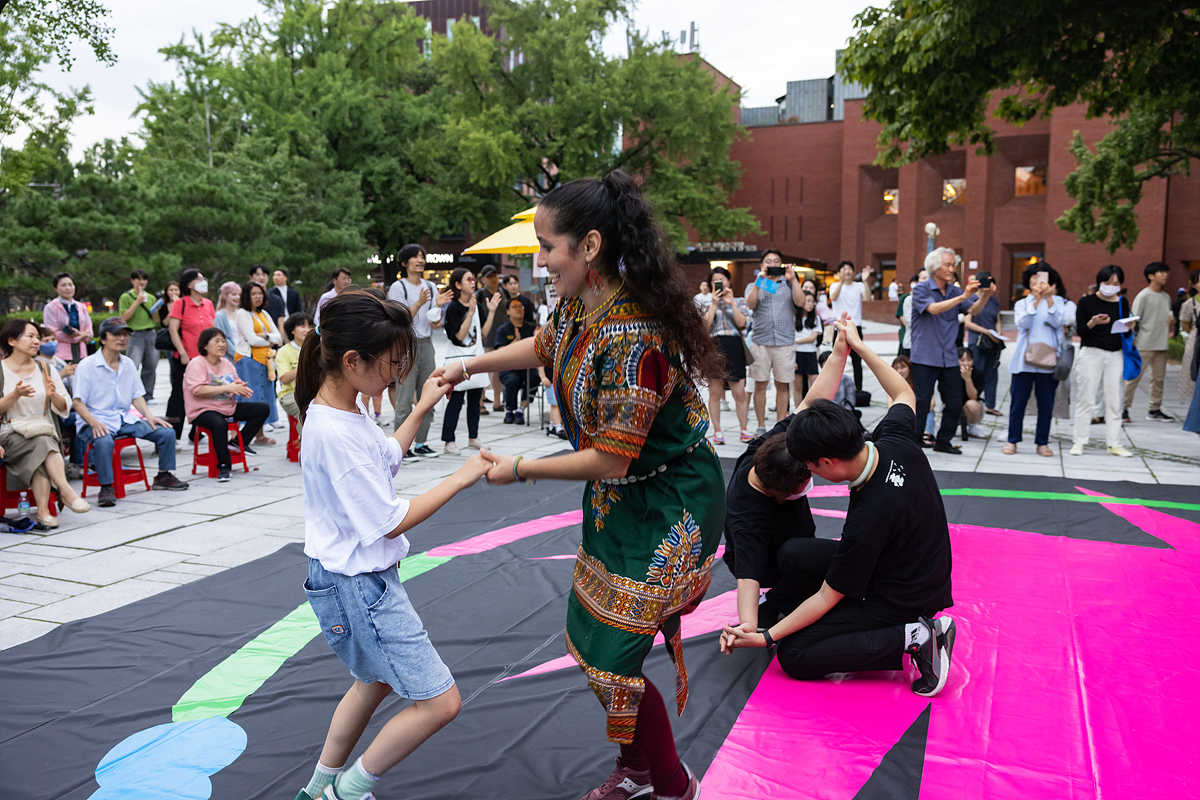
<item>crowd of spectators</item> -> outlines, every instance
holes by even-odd
[[[1081,454],[1087,445],[1090,425],[1105,425],[1106,452],[1123,458],[1133,454],[1119,442],[1121,425],[1129,423],[1131,402],[1143,375],[1150,374],[1148,421],[1175,422],[1162,408],[1169,337],[1184,334],[1186,339],[1178,388],[1180,402],[1192,405],[1183,429],[1200,433],[1200,404],[1195,387],[1198,363],[1195,330],[1200,314],[1200,270],[1189,275],[1189,286],[1176,291],[1174,303],[1165,287],[1170,269],[1157,261],[1142,270],[1147,285],[1129,299],[1125,295],[1125,272],[1116,264],[1103,267],[1082,299],[1071,301],[1059,272],[1042,260],[1029,265],[1021,275],[1022,296],[1013,304],[1011,329],[1006,332],[995,280],[987,271],[965,274],[961,258],[947,247],[930,251],[902,294],[899,281],[892,279],[887,294],[899,323],[896,367],[914,388],[918,425],[925,446],[946,454],[962,453],[954,438],[987,437],[986,416],[1009,417],[1001,452],[1015,454],[1022,439],[1026,410],[1032,398],[1035,409],[1034,452],[1053,457],[1049,433],[1053,416],[1074,420],[1071,454]],[[719,411],[729,409],[725,392],[731,392],[744,443],[765,433],[769,387],[775,385],[774,409],[779,420],[805,396],[817,372],[820,353],[833,345],[833,322],[846,313],[862,338],[862,303],[874,296],[872,271],[843,260],[824,292],[812,278],[800,279],[775,249],[763,252],[760,268],[740,298],[732,291],[730,271],[718,265],[693,297],[725,361],[724,372],[708,380],[712,440],[724,444]],[[871,402],[862,385],[861,362],[852,354],[852,374],[834,401],[852,410]],[[745,377],[750,376],[758,429],[747,427]],[[1001,411],[1000,364],[1009,368],[1008,411]],[[794,329],[795,373],[789,380],[784,356]]]
[[[294,391],[301,346],[318,325],[321,306],[352,283],[348,269],[335,269],[309,317],[285,270],[254,267],[246,283],[223,282],[213,305],[206,275],[192,267],[153,295],[146,272],[133,270],[112,316],[96,326],[69,273],[55,274],[40,324],[10,319],[0,331],[0,446],[8,492],[32,491],[35,528],[56,526],[51,501],[82,513],[91,507],[69,483],[84,476],[99,487],[98,505],[115,505],[114,458],[118,439],[143,439],[154,443],[159,463],[152,488],[182,492],[188,485],[174,475],[176,450],[191,446],[200,428],[216,459],[218,480],[230,480],[232,452],[277,444],[269,433],[288,429],[284,414],[300,429]],[[1084,452],[1092,425],[1103,425],[1106,451],[1129,457],[1119,438],[1143,374],[1150,373],[1148,420],[1174,421],[1163,409],[1168,337],[1186,335],[1177,398],[1190,406],[1184,430],[1200,432],[1195,336],[1200,313],[1200,270],[1189,275],[1189,286],[1169,294],[1167,265],[1155,261],[1142,270],[1145,286],[1128,298],[1121,266],[1104,266],[1089,291],[1074,303],[1053,266],[1037,261],[1021,276],[1024,293],[1012,310],[1015,341],[1005,335],[995,281],[985,272],[965,276],[955,252],[942,247],[929,253],[903,293],[895,279],[887,289],[900,325],[894,366],[914,390],[917,423],[928,447],[947,453],[961,452],[952,437],[985,436],[984,416],[1008,416],[1003,453],[1015,453],[1022,439],[1026,405],[1035,400],[1034,446],[1038,455],[1054,456],[1048,435],[1057,397],[1063,409],[1069,392],[1073,455]],[[725,443],[720,417],[730,391],[743,443],[765,433],[769,386],[774,385],[774,412],[782,420],[807,393],[833,340],[831,324],[845,313],[861,338],[863,303],[873,295],[871,271],[844,260],[825,291],[813,278],[803,278],[770,249],[740,298],[728,268],[714,267],[694,299],[724,359],[724,372],[707,380],[713,441]],[[398,277],[385,293],[412,313],[417,362],[390,391],[396,426],[410,414],[438,360],[433,343],[434,330],[444,328],[449,347],[442,360],[478,354],[534,335],[551,313],[544,296],[536,302],[521,292],[518,279],[485,265],[478,275],[459,267],[443,287],[424,277],[426,251],[414,243],[397,253]],[[450,395],[441,422],[441,449],[428,443],[434,412],[420,420],[410,458],[457,454],[456,429],[465,406],[468,448],[478,448],[480,415],[501,411],[505,423],[524,424],[531,400],[541,389],[549,410],[548,434],[565,438],[549,373],[543,368],[472,376]],[[862,384],[861,360],[851,352],[852,369],[835,392],[834,402],[855,412],[870,399]],[[160,357],[169,361],[170,392],[162,418],[150,412]],[[1000,411],[999,367],[1004,362],[1010,375],[1008,412]],[[935,387],[940,398],[941,425],[936,425]],[[748,425],[751,397],[758,427]]]

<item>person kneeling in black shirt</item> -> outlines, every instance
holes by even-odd
[[[727,486],[724,560],[737,581],[738,612],[740,623],[755,631],[760,624],[770,625],[799,604],[820,583],[837,543],[830,539],[815,539],[815,525],[805,496],[813,482],[808,466],[793,459],[787,451],[786,432],[794,415],[789,415],[764,436],[753,440],[738,459]],[[837,341],[797,411],[802,410],[818,399],[830,399],[839,389],[849,348],[844,336]],[[770,589],[759,603],[760,588]]]
[[[826,481],[850,483],[850,500],[841,540],[831,555],[822,581],[793,611],[769,627],[756,630],[745,624],[723,630],[720,645],[724,653],[740,647],[764,647],[778,641],[780,666],[795,679],[816,679],[833,672],[903,669],[902,655],[907,652],[921,675],[911,686],[918,695],[932,697],[942,690],[947,680],[955,633],[954,621],[946,615],[932,621],[933,615],[951,605],[951,549],[945,511],[933,473],[915,435],[915,397],[907,382],[862,342],[853,326],[837,323],[840,332],[876,375],[891,400],[887,414],[868,438],[851,412],[823,399],[795,415],[787,433],[788,453]]]

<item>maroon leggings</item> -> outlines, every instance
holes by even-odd
[[[630,745],[621,745],[621,761],[627,767],[638,770],[649,770],[655,795],[680,796],[688,789],[688,779],[677,754],[670,723],[662,696],[649,680],[645,678],[645,692],[639,705],[634,742]]]

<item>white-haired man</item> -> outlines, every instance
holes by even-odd
[[[944,407],[942,420],[932,449],[938,452],[957,454],[962,451],[950,442],[959,422],[964,399],[958,361],[959,313],[978,313],[986,302],[987,294],[975,296],[979,284],[972,276],[963,290],[956,285],[956,253],[944,247],[935,249],[926,256],[924,266],[930,277],[915,286],[912,293],[911,322],[911,350],[910,359],[916,396],[916,417],[919,426],[923,426],[930,407],[935,383],[939,388]]]

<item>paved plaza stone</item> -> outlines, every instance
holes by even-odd
[[[236,470],[228,484],[207,478],[204,469],[193,477],[191,444],[179,451],[177,476],[191,482],[189,492],[149,492],[133,485],[113,509],[94,509],[83,516],[62,510],[59,530],[44,534],[0,533],[0,650],[48,633],[62,623],[93,616],[260,557],[303,538],[303,498],[299,465],[285,460],[285,430],[274,434],[278,444],[249,457],[251,473]],[[1008,374],[1003,369],[1000,379],[1004,417],[986,417],[983,423],[989,436],[963,442],[961,456],[927,452],[934,470],[1118,480],[1200,487],[1200,437],[1182,431],[1181,424],[1146,421],[1148,380],[1139,388],[1130,423],[1122,429],[1123,443],[1136,457],[1121,459],[1105,454],[1101,426],[1092,427],[1092,442],[1083,456],[1069,456],[1071,421],[1055,419],[1051,431],[1052,458],[1040,457],[1033,452],[1033,414],[1026,416],[1022,450],[1011,457],[1000,453],[1007,432]],[[500,413],[482,417],[480,439],[499,453],[536,457],[562,451],[568,445],[539,427],[539,406],[535,399],[527,426],[504,425]],[[465,456],[443,456],[404,463],[394,480],[399,495],[412,497],[428,489],[462,464]],[[895,326],[866,323],[867,341],[889,360],[896,350]],[[872,393],[872,406],[863,410],[863,424],[870,429],[886,411],[883,391],[867,370],[865,388]],[[716,447],[720,456],[734,458],[742,452],[733,411],[721,413],[727,444]],[[1168,367],[1164,409],[1181,420],[1187,409],[1175,401],[1179,364]],[[166,361],[160,363],[156,399],[149,405],[161,415],[170,389]],[[436,409],[430,444],[438,451],[443,403]],[[151,475],[157,466],[152,445],[143,441],[142,450]],[[460,446],[465,444],[465,420],[460,420],[457,436]],[[390,423],[391,413],[385,399],[384,419]],[[776,416],[768,412],[768,428]]]

